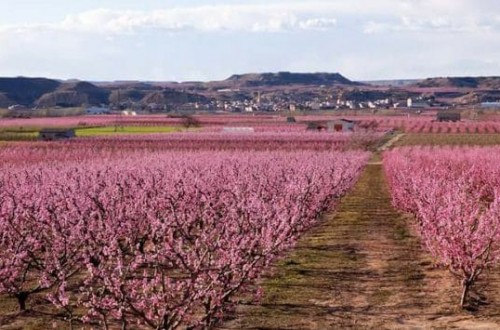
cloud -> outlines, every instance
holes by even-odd
[[[498,2],[494,0],[484,0],[480,2],[472,0],[403,0],[392,10],[388,10],[385,14],[369,16],[363,25],[363,32],[369,34],[392,32],[402,33],[409,32],[438,33],[482,33],[487,32],[500,33],[500,22],[498,19]]]
[[[500,24],[490,17],[484,17],[480,20],[472,17],[462,17],[438,16],[425,18],[416,16],[403,16],[396,20],[390,19],[388,20],[370,21],[364,24],[363,33],[370,34],[392,32],[418,32],[437,33],[441,32],[450,33],[480,33],[484,32],[497,31],[500,26]]]
[[[192,7],[182,7],[144,11],[101,9],[95,9],[67,16],[59,22],[44,24],[4,25],[0,27],[0,31],[18,32],[19,33],[40,30],[52,30],[100,34],[129,34],[152,30],[162,30],[170,32],[196,31],[211,32],[227,31],[242,32],[280,32],[298,30],[327,30],[335,27],[337,19],[329,14],[333,14],[330,9],[327,16],[323,15],[324,9],[330,7],[323,2],[313,3],[306,7],[304,3],[288,4],[232,5],[215,5]]]
[[[307,30],[311,29],[312,30],[327,30],[337,25],[337,19],[331,18],[312,18],[314,19],[310,19],[300,22],[299,25],[302,29]]]
[[[34,31],[52,30],[99,34],[131,34],[159,30],[173,33],[194,31],[211,32],[219,32],[223,31],[271,33],[304,30],[329,30],[343,26],[354,17],[360,23],[356,28],[368,33],[412,31],[445,31],[460,32],[499,28],[499,16],[495,16],[497,5],[496,0],[484,0],[480,3],[472,0],[401,0],[396,2],[392,0],[350,0],[282,1],[269,0],[250,4],[222,4],[174,7],[144,11],[136,10],[121,10],[110,8],[93,9],[69,15],[56,22],[39,24],[0,25],[0,32],[4,31],[20,33]]]

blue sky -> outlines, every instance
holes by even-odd
[[[223,79],[234,73],[280,71],[317,72],[339,72],[352,79],[361,80],[439,76],[481,75],[500,75],[500,2],[496,0],[328,0],[294,1],[272,0],[262,1],[142,0],[99,0],[72,1],[52,0],[0,0],[0,76],[43,76],[66,79],[75,78],[90,80],[210,80]]]

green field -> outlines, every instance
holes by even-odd
[[[105,135],[124,134],[143,134],[166,133],[182,132],[182,128],[170,126],[152,126],[148,127],[144,126],[121,126],[117,127],[113,126],[107,127],[76,128],[75,132],[78,137],[101,136]],[[7,128],[0,131],[0,141],[24,141],[37,139],[40,128],[36,128],[25,128],[21,129]]]
[[[38,131],[12,130],[0,130],[0,141],[24,141],[35,140],[38,136]]]
[[[429,146],[452,145],[477,145],[481,146],[498,145],[500,144],[500,134],[426,134],[420,133],[418,134],[406,134],[394,144],[395,147],[404,146],[411,146],[422,145]]]

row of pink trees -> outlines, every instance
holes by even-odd
[[[31,307],[33,293],[51,302],[67,319],[101,324],[106,328],[118,324],[124,329],[134,327],[147,327],[155,329],[172,329],[182,327],[209,328],[219,320],[223,312],[235,302],[235,296],[244,292],[257,293],[253,285],[268,264],[283,251],[293,246],[299,236],[314,224],[320,213],[350,188],[368,157],[366,152],[333,153],[304,151],[294,152],[149,152],[124,152],[119,158],[101,157],[90,152],[75,160],[31,163],[10,165],[3,163],[0,175],[0,292],[17,299],[21,310]]]
[[[352,148],[354,144],[374,144],[381,138],[383,134],[371,133],[360,134],[340,133],[333,134],[332,133],[304,132],[278,133],[274,132],[246,133],[230,133],[190,132],[166,134],[116,135],[72,139],[68,141],[40,142],[10,142],[0,148],[0,157],[4,164],[11,164],[15,166],[28,162],[67,161],[81,160],[88,156],[93,158],[97,152],[99,157],[110,158],[118,158],[124,155],[124,150],[137,152],[141,152],[146,155],[152,151],[193,151],[206,150],[222,151],[220,150],[239,152],[246,150],[265,151],[299,151],[304,150],[327,151],[338,151]],[[81,150],[92,150],[90,154]]]
[[[422,239],[427,249],[462,282],[461,307],[465,304],[471,287],[485,270],[500,261],[500,148],[447,148],[435,149],[414,147],[389,151],[384,156],[384,165],[392,189],[393,203],[398,208],[416,215]]]

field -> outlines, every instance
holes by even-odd
[[[406,134],[395,143],[395,146],[413,146],[422,145],[431,146],[456,145],[454,146],[463,145],[471,145],[485,146],[500,145],[500,134]]]
[[[356,133],[306,132],[307,122],[329,120],[333,117],[297,116],[295,123],[288,123],[285,116],[195,116],[195,129],[183,119],[163,116],[141,116],[116,119],[109,116],[59,118],[50,122],[41,118],[0,121],[4,133],[16,131],[29,137],[42,127],[75,127],[78,138],[59,141],[4,141],[0,149],[0,329],[83,328],[161,329],[210,328],[232,329],[427,328],[500,329],[500,267],[500,134],[496,134],[497,120],[436,123],[429,117],[358,116],[359,125]]]
[[[54,118],[42,117],[22,119],[18,118],[5,118],[0,121],[0,131],[8,130],[12,132],[37,131],[43,128],[72,128],[107,134],[120,130],[132,133],[140,133],[163,132],[174,128],[181,129],[196,127],[204,131],[219,132],[229,128],[251,128],[256,132],[279,132],[302,131],[306,129],[308,122],[323,122],[332,120],[345,119],[356,121],[362,127],[381,132],[395,130],[411,134],[436,134],[443,135],[454,134],[495,135],[500,132],[500,118],[496,115],[486,115],[475,117],[471,119],[465,116],[460,122],[437,122],[435,113],[387,115],[374,115],[365,113],[358,114],[352,113],[344,115],[328,114],[314,116],[305,114],[297,115],[250,114],[246,115],[221,114],[207,115],[178,116],[172,115],[145,115],[131,116],[109,115],[60,117]],[[287,122],[289,117],[294,117],[294,122]]]
[[[115,127],[109,126],[105,127],[83,128],[77,128],[75,132],[77,137],[98,136],[106,135],[123,134],[142,134],[165,133],[169,133],[178,132],[183,129],[179,127],[167,126],[117,126]]]

